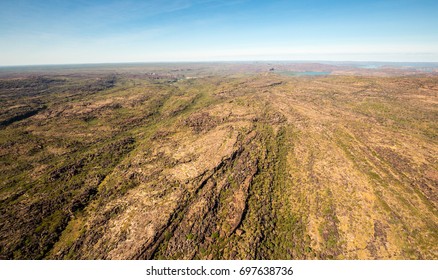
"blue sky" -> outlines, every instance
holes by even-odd
[[[86,1],[38,0],[0,0],[0,65],[16,65],[121,62],[255,60],[409,61],[438,61],[438,1],[408,0],[391,0],[343,1],[339,0],[267,1],[235,0],[227,1],[205,0],[118,1],[110,0]]]

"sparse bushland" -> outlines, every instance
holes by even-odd
[[[438,79],[434,77],[368,77],[346,76],[308,77],[281,76],[274,73],[230,73],[207,69],[180,71],[174,77],[165,66],[157,70],[124,72],[117,74],[102,72],[67,74],[46,74],[0,79],[0,100],[4,105],[0,110],[0,258],[7,259],[437,259],[438,243],[438,108]]]

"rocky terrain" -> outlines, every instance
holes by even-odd
[[[363,70],[319,65],[315,71],[333,71],[332,75],[304,76],[284,75],[282,71],[312,71],[312,66],[257,65],[190,65],[179,64],[142,67],[18,71],[0,72],[0,259],[438,259],[438,75],[411,70]]]

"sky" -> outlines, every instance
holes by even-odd
[[[282,1],[232,0],[228,1],[206,0],[169,0],[151,1],[79,0],[75,1],[51,0],[0,0],[0,66],[20,65],[102,63],[125,62],[213,61],[313,60],[318,61],[392,61],[415,62],[438,62],[438,0],[368,0],[358,1],[330,0]]]

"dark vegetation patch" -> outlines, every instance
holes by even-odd
[[[204,112],[200,113],[195,113],[191,115],[183,121],[183,124],[191,128],[195,133],[199,133],[208,131],[215,127],[220,123],[220,119],[216,117],[212,116],[208,113]]]
[[[42,107],[34,109],[30,108],[27,110],[5,120],[1,121],[0,122],[0,129],[11,124],[15,122],[20,121],[33,116],[37,114],[46,108],[47,107],[43,106]]]

